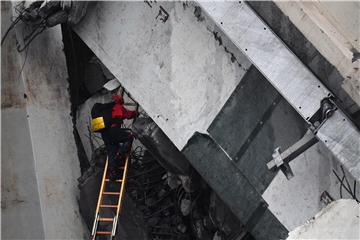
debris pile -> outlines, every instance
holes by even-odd
[[[208,186],[194,169],[190,167],[190,174],[187,176],[174,174],[167,171],[155,159],[147,150],[143,151],[142,147],[137,147],[132,153],[129,171],[127,189],[127,193],[134,202],[137,209],[141,211],[146,225],[147,231],[151,239],[196,239],[200,240],[207,239],[236,239],[241,236],[244,239],[252,239],[245,230],[240,222]]]
[[[189,229],[185,222],[180,206],[181,202],[178,195],[181,190],[181,187],[174,188],[177,183],[168,184],[168,179],[166,171],[152,156],[148,151],[144,151],[139,147],[132,153],[131,164],[129,170],[127,189],[128,195],[132,198],[135,203],[137,208],[143,213],[144,220],[148,229],[148,233],[152,239],[177,239],[181,240],[190,239]]]

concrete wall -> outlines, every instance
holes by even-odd
[[[62,51],[62,40],[60,26],[47,30],[37,37],[23,53],[18,54],[15,47],[14,31],[7,40],[7,45],[1,47],[6,54],[2,55],[3,69],[2,82],[6,88],[3,92],[2,113],[3,117],[2,126],[2,151],[2,196],[9,210],[2,211],[3,223],[2,221],[3,238],[12,238],[79,239],[84,237],[85,230],[78,210],[77,197],[78,193],[77,182],[80,172],[72,130],[69,96],[67,90],[67,72],[64,55]],[[10,3],[1,3],[6,5],[2,10],[2,16],[8,27],[10,15]],[[21,27],[16,30],[21,32]]]
[[[84,41],[141,105],[144,109],[157,124],[169,137],[180,150],[195,131],[205,132],[211,121],[216,115],[241,79],[250,64],[239,51],[231,56],[232,44],[227,46],[228,53],[224,52],[223,41],[214,24],[208,22],[204,23],[204,16],[195,10],[194,6],[183,3],[165,2],[148,4],[144,2],[98,2],[96,6],[90,7],[84,20],[74,29]],[[170,15],[164,23],[161,19],[166,15],[157,16],[161,7]],[[213,40],[216,34],[218,41]]]

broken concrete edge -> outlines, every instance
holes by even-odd
[[[207,182],[209,185],[226,204],[245,226],[246,229],[257,239],[282,239],[286,238],[288,231],[271,212],[267,209],[267,205],[260,194],[256,190],[249,181],[236,166],[232,160],[228,156],[221,148],[209,135],[196,132],[190,139],[182,151],[192,165]],[[216,168],[210,166],[217,166]],[[213,164],[208,164],[210,162]]]
[[[350,199],[340,199],[332,202],[324,208],[311,219],[303,225],[296,228],[292,231],[289,234],[288,240],[295,239],[306,239],[310,238],[317,239],[360,239],[360,221],[359,217],[360,213],[360,204],[354,200]]]

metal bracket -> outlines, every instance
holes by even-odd
[[[297,142],[282,153],[280,151],[280,147],[277,147],[274,151],[272,156],[273,158],[267,165],[270,170],[274,170],[279,169],[283,172],[288,180],[292,178],[294,175],[290,166],[289,162],[296,158],[299,155],[318,142],[318,140],[315,135],[317,131],[326,121],[337,109],[336,105],[332,101],[330,98],[326,98],[321,101],[318,118],[314,126],[310,127],[303,137]]]
[[[288,180],[292,178],[294,175],[290,167],[289,162],[296,158],[299,155],[318,142],[318,140],[311,130],[308,130],[302,138],[282,153],[280,151],[280,147],[277,147],[274,151],[273,155],[273,159],[269,162],[267,164],[268,169],[272,170],[276,170],[280,169],[285,175]]]
[[[321,101],[320,106],[320,108],[314,116],[310,119],[310,123],[312,123],[312,126],[309,128],[315,135],[317,132],[327,120],[327,119],[331,117],[337,109],[336,105],[335,104],[331,98],[329,97],[330,98],[325,98]]]

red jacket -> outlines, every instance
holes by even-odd
[[[112,109],[112,118],[115,119],[131,119],[137,116],[137,112],[135,111],[128,110],[121,104],[123,104],[123,100],[121,96],[115,95],[111,97],[115,100],[115,103]],[[114,127],[116,126],[112,126],[110,127]]]

